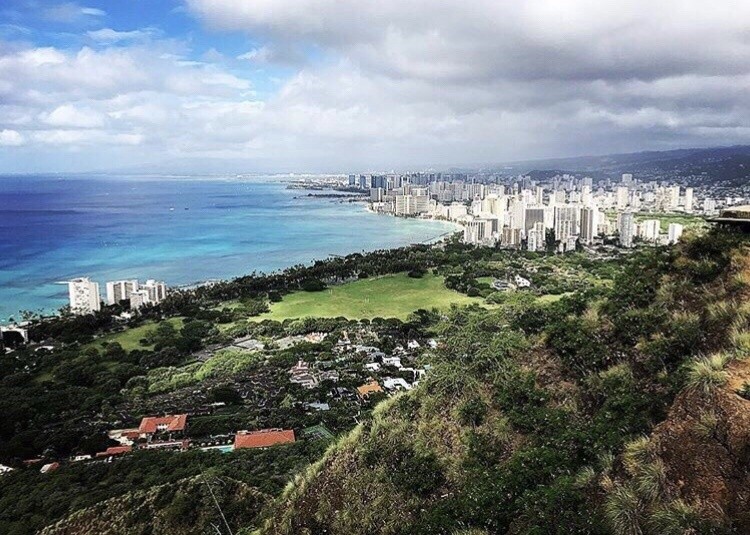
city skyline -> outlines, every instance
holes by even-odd
[[[399,3],[388,1],[364,6],[350,2],[235,2],[228,0],[156,1],[133,8],[113,1],[74,2],[10,0],[0,12],[0,172],[123,170],[250,172],[410,168],[747,143],[750,111],[744,95],[750,73],[750,48],[743,29],[750,7],[723,1],[709,5],[699,1],[603,5],[582,0],[559,2],[475,3],[470,10],[456,1],[443,2],[438,9],[426,2]]]

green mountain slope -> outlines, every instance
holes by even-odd
[[[181,480],[175,483],[154,487],[146,491],[131,492],[76,512],[67,518],[41,531],[41,535],[142,535],[155,534],[194,535],[219,532],[224,533],[226,522],[231,526],[251,523],[269,497],[239,481],[224,477],[207,477],[199,476]]]
[[[288,487],[266,512],[262,535],[379,533],[384,534],[534,533],[750,533],[750,520],[747,513],[750,440],[749,403],[740,395],[747,372],[744,359],[750,356],[750,255],[745,237],[715,231],[671,249],[652,250],[636,254],[611,289],[599,288],[550,303],[517,304],[492,310],[453,310],[438,327],[443,342],[433,356],[434,368],[419,388],[382,403],[370,417]]]

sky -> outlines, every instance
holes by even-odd
[[[723,0],[618,0],[244,0],[112,0],[108,1],[2,0],[0,4],[0,173],[111,171],[156,172],[355,172],[422,169],[543,158],[750,143],[750,2]]]

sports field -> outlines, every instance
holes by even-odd
[[[443,277],[428,274],[420,278],[410,278],[404,273],[362,280],[328,288],[320,292],[297,292],[284,296],[281,302],[271,304],[271,311],[255,318],[255,320],[272,319],[281,321],[288,318],[317,317],[337,317],[341,316],[351,319],[371,319],[376,317],[405,319],[410,313],[418,309],[447,309],[451,304],[464,305],[483,302],[482,298],[471,298],[446,288],[443,283]]]

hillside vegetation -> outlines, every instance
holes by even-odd
[[[433,356],[433,370],[419,388],[381,403],[371,415],[290,485],[266,512],[261,534],[272,535],[378,533],[384,534],[611,533],[621,534],[750,533],[749,497],[750,403],[747,399],[750,349],[750,254],[745,237],[716,231],[669,249],[655,249],[636,254],[611,287],[599,287],[548,303],[515,301],[494,309],[453,309],[435,328],[443,341]]]
[[[268,497],[240,481],[229,478],[204,477],[199,476],[155,487],[145,491],[138,491],[114,498],[73,514],[65,520],[42,530],[41,535],[148,535],[154,533],[167,533],[177,535],[195,535],[213,532],[215,526],[222,530],[225,523],[235,524],[252,521]]]

